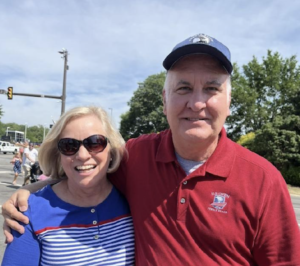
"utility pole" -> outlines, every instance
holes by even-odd
[[[64,71],[63,82],[62,95],[60,96],[47,95],[35,94],[23,93],[19,93],[13,92],[13,87],[8,87],[8,90],[0,89],[0,94],[7,94],[8,99],[11,100],[13,99],[13,96],[21,96],[36,97],[47,98],[60,99],[62,102],[61,111],[61,115],[64,114],[65,110],[66,92],[66,80],[67,70],[69,70],[69,67],[67,63],[68,59],[68,52],[67,50],[63,48],[62,51],[57,52],[63,55],[62,57],[64,60]],[[26,135],[25,133],[25,137],[26,139]]]
[[[43,126],[43,141],[44,143],[45,135],[45,123]]]
[[[66,77],[67,71],[69,68],[67,64],[68,58],[68,52],[67,50],[63,48],[61,52],[60,50],[59,53],[63,55],[62,58],[64,58],[64,68],[63,85],[62,94],[61,98],[62,102],[61,111],[61,115],[63,115],[65,111],[66,92]]]
[[[24,142],[26,142],[27,134],[27,121],[25,124],[25,133]]]

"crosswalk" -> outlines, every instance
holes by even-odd
[[[3,174],[9,173],[13,173],[13,171],[9,171],[5,170],[7,171],[0,171],[0,174],[4,173]]]

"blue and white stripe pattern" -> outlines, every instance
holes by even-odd
[[[123,196],[114,188],[106,199],[98,205],[93,207],[78,207],[65,202],[58,198],[50,186],[46,187],[30,196],[29,201],[29,208],[25,213],[29,218],[31,224],[25,225],[25,232],[22,236],[13,230],[14,241],[7,246],[2,265],[27,266],[41,266],[69,265],[88,266],[103,265],[107,266],[112,265],[116,266],[120,265],[129,266],[134,265],[135,259],[135,251],[133,223],[129,208],[127,203]]]
[[[134,243],[133,239],[134,235],[132,220],[131,216],[125,216],[110,222],[90,227],[83,227],[74,225],[69,227],[48,229],[38,234],[38,238],[42,244],[42,248],[41,265],[125,265],[134,265]]]

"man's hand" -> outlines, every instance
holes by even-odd
[[[2,214],[4,218],[3,230],[6,238],[6,242],[9,243],[13,241],[13,237],[11,233],[11,229],[15,230],[22,234],[24,233],[24,227],[18,223],[21,222],[28,224],[30,219],[21,213],[27,210],[28,206],[28,199],[30,194],[37,191],[41,189],[45,186],[49,184],[54,184],[58,182],[58,180],[49,178],[46,180],[40,181],[23,187],[22,189],[18,189],[10,198],[10,199],[5,202],[2,207]],[[20,211],[16,208],[18,207]]]
[[[27,224],[29,221],[28,217],[27,217],[20,212],[21,211],[23,212],[27,210],[28,206],[28,200],[30,193],[28,190],[24,189],[19,189],[3,204],[2,209],[2,214],[4,218],[3,230],[6,238],[6,242],[9,243],[13,241],[13,237],[11,233],[11,228],[17,231],[22,234],[24,233],[24,227],[18,223],[21,222]],[[18,211],[17,207],[18,207],[20,211]]]

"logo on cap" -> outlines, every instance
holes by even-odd
[[[193,43],[201,43],[208,44],[214,40],[210,37],[204,34],[196,34],[198,35],[193,35],[195,36],[190,37],[189,41]]]

